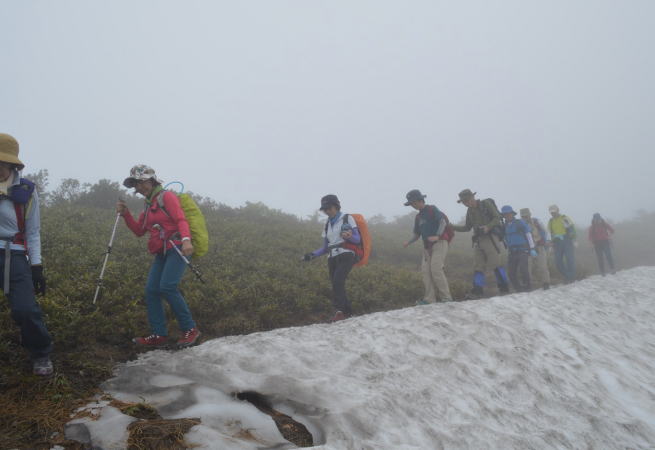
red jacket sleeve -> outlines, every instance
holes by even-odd
[[[174,193],[167,190],[164,194],[164,206],[171,219],[177,224],[177,230],[180,234],[181,238],[191,238],[190,228],[181,205],[178,196]]]
[[[140,215],[138,221],[135,221],[130,211],[126,210],[123,217],[127,226],[136,236],[140,237],[144,235],[147,231],[143,225],[145,218],[145,214],[143,211]]]

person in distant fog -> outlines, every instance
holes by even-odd
[[[536,257],[532,259],[530,266],[530,272],[531,280],[546,290],[550,288],[550,275],[548,265],[548,247],[550,244],[549,234],[540,220],[535,217],[533,217],[529,208],[521,208],[520,215],[523,220],[531,226],[532,234],[535,245],[535,249],[537,253]]]
[[[548,228],[551,236],[555,254],[555,260],[558,270],[564,278],[566,283],[574,282],[576,278],[575,253],[576,228],[573,222],[568,216],[560,214],[559,206],[555,205],[550,205],[549,210],[552,216],[549,221]]]
[[[516,292],[523,292],[531,290],[531,282],[529,268],[530,263],[529,261],[530,257],[535,258],[538,256],[533,239],[530,225],[523,220],[515,218],[517,214],[510,205],[504,205],[501,210],[504,221],[504,239],[508,252],[507,266],[509,278]]]
[[[611,246],[611,235],[615,233],[613,227],[604,220],[599,213],[595,213],[593,216],[591,225],[589,229],[589,238],[594,247],[597,257],[599,268],[603,276],[606,276],[605,265],[605,258],[606,258],[612,274],[615,274],[615,266]]]

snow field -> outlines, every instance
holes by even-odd
[[[654,448],[655,438],[655,268],[637,268],[606,278],[596,277],[554,289],[469,302],[436,304],[362,316],[331,325],[323,324],[216,339],[179,352],[153,351],[117,368],[116,376],[102,387],[121,401],[147,401],[165,418],[201,417],[202,423],[187,434],[186,441],[208,449],[294,448],[279,433],[271,418],[248,403],[234,399],[234,392],[255,391],[268,397],[275,408],[307,426],[319,449],[447,449]],[[105,407],[101,419],[88,427],[94,444],[107,448],[107,435],[120,436],[120,413]]]

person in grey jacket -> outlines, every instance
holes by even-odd
[[[41,256],[40,221],[39,198],[33,182],[20,177],[20,172],[25,166],[18,158],[19,148],[18,142],[10,135],[0,133],[0,285],[10,305],[11,315],[21,331],[21,342],[31,355],[34,374],[42,376],[52,375],[53,369],[50,355],[52,348],[52,340],[44,323],[42,312],[37,302],[35,293],[46,294],[46,281],[44,277]]]

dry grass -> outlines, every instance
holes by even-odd
[[[151,420],[141,420],[133,423],[128,426],[129,435],[128,442],[128,450],[184,450],[190,447],[184,441],[184,436],[192,427],[201,423],[200,419],[196,418],[184,419],[167,420],[163,419]]]

